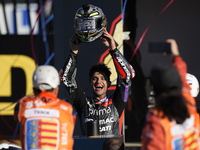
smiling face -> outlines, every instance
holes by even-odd
[[[90,86],[92,87],[94,97],[99,100],[105,97],[106,95],[107,90],[108,86],[107,82],[105,78],[101,73],[97,72],[95,72],[91,78],[90,82]]]

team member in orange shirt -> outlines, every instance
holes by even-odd
[[[182,59],[179,54],[178,45],[177,47],[176,41],[172,39],[168,39],[167,42],[171,44],[171,51],[173,58],[173,66],[161,65],[160,64],[152,69],[151,73],[153,80],[154,90],[155,94],[156,104],[155,108],[150,109],[148,113],[145,126],[143,130],[142,139],[142,150],[165,150],[188,149],[199,149],[198,139],[199,131],[199,116],[197,112],[196,107],[195,99],[191,96],[190,91],[190,86],[187,84],[186,79],[187,68],[186,64]]]
[[[34,96],[26,96],[20,99],[18,104],[16,105],[15,114],[14,116],[15,120],[20,122],[20,134],[21,142],[23,150],[27,150],[31,149],[33,150],[40,149],[51,150],[49,149],[56,150],[72,150],[74,141],[73,138],[74,124],[75,122],[73,114],[73,107],[68,103],[56,97],[58,94],[60,81],[58,71],[52,66],[48,65],[44,65],[36,68],[36,69],[33,75],[33,84]]]

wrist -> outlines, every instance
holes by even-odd
[[[109,53],[110,52],[112,54],[116,52],[117,51],[119,50],[116,48],[112,50],[110,49]]]
[[[111,45],[110,50],[115,50],[116,48],[116,44],[114,43],[112,44]]]
[[[116,47],[111,47],[110,49],[111,51],[116,49]]]
[[[78,50],[72,50],[71,48],[71,50],[74,54],[78,54]]]
[[[174,58],[175,57],[179,57],[181,55],[177,54],[173,54],[172,57]]]

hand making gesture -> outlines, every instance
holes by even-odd
[[[71,39],[70,37],[70,46],[72,51],[76,54],[77,54],[79,49],[82,44],[82,43],[75,34]]]
[[[112,36],[107,32],[106,27],[103,32],[103,38],[101,38],[102,41],[105,46],[106,46],[111,50],[117,49],[116,48],[116,44]]]

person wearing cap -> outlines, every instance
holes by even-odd
[[[73,113],[73,109],[72,105],[62,100],[57,97],[58,94],[60,81],[58,72],[53,66],[47,65],[42,65],[37,67],[33,74],[33,87],[34,95],[29,95],[24,97],[19,100],[15,108],[14,119],[20,123],[20,136],[22,148],[23,150],[36,149],[65,149],[72,150],[74,142],[73,135],[75,120]]]
[[[89,72],[89,84],[92,89],[93,95],[91,96],[86,96],[84,92],[81,89],[76,79],[77,64],[77,60],[79,49],[82,43],[83,42],[79,41],[77,36],[73,36],[70,40],[71,50],[60,72],[61,80],[65,86],[68,93],[72,99],[79,116],[81,116],[83,120],[85,127],[88,122],[98,122],[99,126],[99,136],[120,136],[122,133],[122,121],[124,120],[119,118],[123,118],[123,113],[127,100],[128,92],[131,85],[131,80],[134,76],[134,71],[131,65],[129,65],[127,61],[116,47],[115,42],[112,36],[108,33],[106,29],[104,29],[103,34],[106,40],[102,40],[103,44],[108,47],[111,55],[118,75],[116,89],[113,95],[107,97],[107,90],[111,83],[110,78],[111,73],[109,69],[105,64],[99,63],[92,66]]]
[[[187,67],[185,63],[180,56],[177,44],[174,39],[168,39],[166,42],[170,43],[171,47],[171,55],[173,58],[173,65],[166,65],[160,64],[156,65],[152,68],[151,73],[155,95],[156,105],[148,111],[145,125],[143,130],[142,137],[142,150],[164,150],[187,149],[199,149],[198,139],[199,133],[199,116],[196,109],[196,104],[194,99],[191,95],[190,91],[190,87],[186,80]]]

